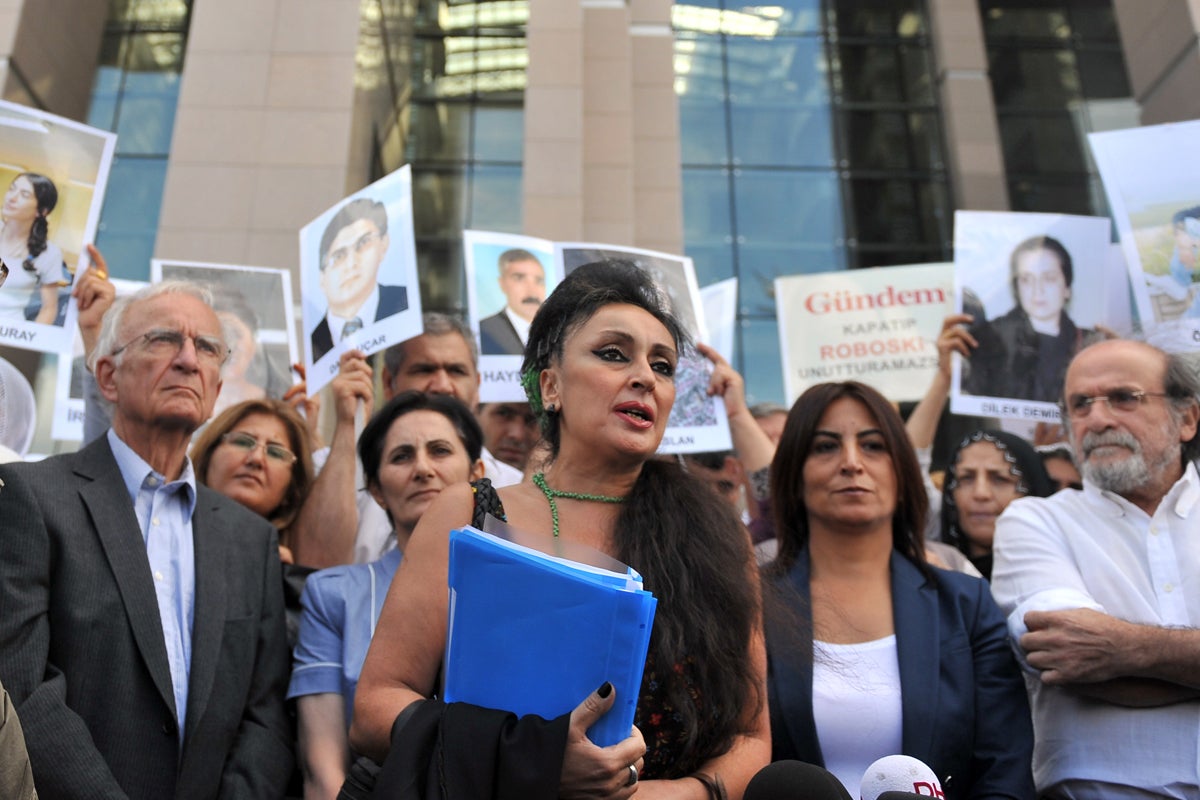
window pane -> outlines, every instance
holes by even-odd
[[[741,170],[734,174],[737,228],[740,241],[753,245],[786,245],[804,243],[827,243],[832,232],[842,231],[842,217],[837,176],[831,172]]]
[[[448,238],[459,236],[465,225],[464,194],[464,180],[461,172],[435,171],[414,166],[413,190],[414,228],[417,237]]]
[[[1011,107],[1060,109],[1081,97],[1074,53],[1068,50],[1012,50],[999,48],[989,54],[993,90],[997,107]]]
[[[96,244],[104,254],[114,276],[128,279],[145,280],[149,279],[149,261],[153,255],[166,172],[166,161],[162,159],[124,158],[117,156],[113,160],[96,240]]]
[[[1048,172],[1081,171],[1086,169],[1083,154],[1083,132],[1079,128],[1079,121],[1074,115],[1065,112],[1057,114],[1020,115],[1003,114],[998,117],[1006,169],[1011,172]]]
[[[900,36],[917,36],[925,33],[924,15],[917,0],[833,0],[830,4],[837,29],[840,37],[867,37],[874,38]]]
[[[686,242],[707,245],[730,243],[732,239],[732,204],[730,179],[727,170],[699,169],[683,169],[683,194],[684,236]]]
[[[927,180],[901,180],[857,179],[852,182],[852,188],[857,240],[866,243],[915,244],[938,242],[948,237],[944,231],[946,211],[950,205],[943,185]]]
[[[481,160],[521,162],[523,153],[523,109],[519,107],[479,106],[475,108],[474,131],[474,158]]]
[[[1071,30],[1066,13],[1060,3],[1054,3],[1049,0],[1030,5],[1034,7],[998,7],[1016,5],[1006,0],[986,0],[980,4],[987,38],[1010,37],[1055,39],[1065,39],[1070,36]]]
[[[520,166],[475,166],[472,170],[472,178],[470,196],[471,208],[466,227],[485,230],[518,233],[522,233],[522,170]]]
[[[1096,213],[1090,201],[1091,182],[1086,174],[1058,176],[1051,176],[1043,174],[1030,179],[1023,177],[1014,179],[1009,182],[1010,199],[1014,211],[1024,211],[1088,215]]]
[[[751,404],[766,402],[784,403],[787,399],[784,395],[778,327],[774,319],[743,319],[739,327],[741,350],[741,362],[739,370],[745,378],[747,402]]]
[[[769,4],[749,3],[742,0],[726,0],[727,18],[745,14],[747,26],[755,22],[768,24],[773,27],[776,34],[793,33],[816,33],[821,30],[821,0],[775,0]]]
[[[820,39],[806,38],[766,42],[729,41],[731,122],[734,162],[744,164],[794,166],[830,166],[833,162],[826,62]]]
[[[118,152],[125,154],[165,154],[169,151],[178,97],[179,75],[172,73],[126,73],[125,85],[117,115]]]
[[[411,160],[444,160],[457,161],[467,159],[469,137],[469,105],[462,103],[450,103],[421,101],[410,104],[409,151]]]
[[[723,62],[724,49],[718,36],[679,37],[675,44],[675,87],[679,102],[681,149],[682,164],[715,165],[728,163],[729,159],[725,117],[725,102],[726,98]]]
[[[685,254],[693,259],[698,285],[704,287],[737,275],[734,260],[734,250],[732,242],[705,244],[694,244],[690,242],[685,246]]]
[[[1119,51],[1095,50],[1082,50],[1077,53],[1078,66],[1082,88],[1082,94],[1089,99],[1127,98],[1132,95],[1125,63]]]

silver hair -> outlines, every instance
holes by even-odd
[[[181,294],[191,296],[204,302],[211,309],[214,301],[212,293],[207,286],[196,282],[181,280],[167,280],[145,287],[130,295],[117,299],[103,318],[96,345],[88,358],[87,367],[94,372],[97,361],[101,358],[112,354],[123,343],[118,341],[127,312],[133,305],[162,295],[173,294]]]
[[[467,344],[470,354],[472,366],[477,369],[479,358],[478,346],[474,334],[463,320],[455,315],[439,312],[426,312],[422,315],[423,335],[446,335],[452,333],[458,333]],[[397,374],[403,365],[405,357],[405,343],[401,342],[388,348],[384,353],[384,367],[391,376]]]

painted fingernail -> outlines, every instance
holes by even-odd
[[[612,693],[613,685],[607,681],[599,687],[597,691],[598,696],[602,698],[607,698]]]

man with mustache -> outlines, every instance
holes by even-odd
[[[1200,452],[1197,374],[1182,360],[1141,342],[1110,340],[1086,348],[1075,357],[1065,375],[1063,416],[1084,479],[1082,490],[1066,489],[1048,498],[1019,499],[1010,505],[996,524],[993,594],[1008,616],[1010,632],[1025,667],[1035,727],[1034,778],[1042,798],[1200,797],[1200,532],[1200,480],[1194,460]]]
[[[499,268],[499,284],[507,299],[506,306],[497,313],[480,321],[480,335],[481,353],[485,355],[522,355],[532,319],[545,298],[546,292],[544,268],[533,254],[523,249],[510,249],[501,254],[498,260]]]

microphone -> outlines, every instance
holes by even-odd
[[[890,755],[876,760],[866,769],[861,782],[861,800],[885,800],[884,796],[890,794],[896,795],[895,800],[904,797],[925,797],[944,798],[943,790],[937,777],[931,768],[918,759],[904,755]]]
[[[842,783],[830,772],[818,766],[795,760],[782,760],[771,763],[758,772],[748,783],[742,800],[853,800]]]
[[[886,791],[878,796],[878,800],[920,800],[920,798],[928,796],[905,791]]]

